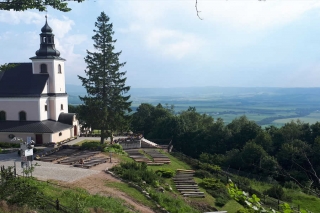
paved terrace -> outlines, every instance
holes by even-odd
[[[43,180],[57,180],[69,182],[72,182],[85,177],[95,174],[99,173],[100,171],[88,169],[77,168],[71,165],[55,164],[56,163],[37,161],[33,161],[33,164],[39,164],[35,168],[35,170],[32,175],[37,178]],[[17,154],[17,152],[6,154],[0,154],[0,166],[3,165],[6,167],[10,166],[14,166],[16,162],[17,174],[22,175],[22,171],[20,158]],[[95,141],[99,141],[101,137],[79,137],[72,141],[65,143],[65,145],[73,145],[80,142],[84,140]],[[126,137],[114,137],[114,139],[124,138]],[[47,147],[44,149],[51,149],[54,147]],[[108,167],[108,163],[106,163],[106,167]],[[106,139],[110,141],[110,138]]]

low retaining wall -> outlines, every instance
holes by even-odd
[[[135,140],[133,141],[122,141],[118,143],[122,146],[122,147],[124,150],[129,149],[137,149],[141,148],[141,141],[139,140]]]

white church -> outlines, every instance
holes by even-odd
[[[0,72],[0,142],[9,142],[15,137],[19,137],[26,141],[28,136],[38,144],[53,143],[60,142],[70,138],[75,137],[79,134],[79,123],[74,113],[68,113],[68,97],[65,86],[65,72],[64,59],[60,57],[60,52],[55,49],[54,38],[51,27],[46,22],[41,30],[40,39],[40,49],[36,52],[36,56],[30,58],[32,63],[14,63],[13,68]]]

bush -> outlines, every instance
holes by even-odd
[[[284,187],[288,189],[292,189],[296,190],[300,189],[299,185],[292,181],[288,181],[284,183]]]
[[[173,173],[175,172],[169,169],[160,169],[154,172],[161,177],[165,178],[169,178],[173,177],[175,173]]]
[[[117,154],[124,155],[122,154],[126,154],[126,152],[124,152],[122,146],[119,144],[112,144],[108,146],[103,149],[104,152],[113,152]]]
[[[20,144],[18,143],[14,143],[0,142],[0,148],[20,148]]]
[[[196,171],[195,172],[195,177],[201,178],[201,179],[205,178],[209,178],[214,176],[209,172],[205,170],[198,170]]]
[[[283,188],[279,185],[275,185],[273,186],[267,190],[264,191],[264,194],[277,199],[282,199],[284,196],[284,192]]]
[[[81,149],[88,150],[103,150],[106,146],[106,144],[102,144],[99,142],[89,141],[91,142],[85,142],[81,145]]]
[[[223,207],[230,199],[230,197],[226,197],[225,196],[221,197],[217,197],[215,203],[216,206]]]
[[[159,185],[160,177],[154,172],[147,169],[147,164],[145,163],[130,162],[126,162],[124,163],[120,163],[120,165],[116,166],[111,169],[113,171],[122,178],[126,180],[134,182],[141,185],[144,180],[146,183],[156,187]]]

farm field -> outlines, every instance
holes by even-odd
[[[200,87],[196,88],[132,88],[130,92],[132,103],[133,114],[141,103],[148,103],[154,105],[161,103],[163,107],[170,108],[172,104],[176,114],[191,107],[196,107],[197,111],[211,116],[215,119],[222,118],[226,124],[230,123],[235,118],[245,115],[251,120],[262,126],[270,126],[268,125],[281,126],[287,122],[298,119],[307,123],[314,123],[320,120],[319,112],[320,108],[320,88],[259,88],[205,87]],[[73,87],[70,95],[69,104],[80,104],[79,100],[74,97],[82,94]]]

